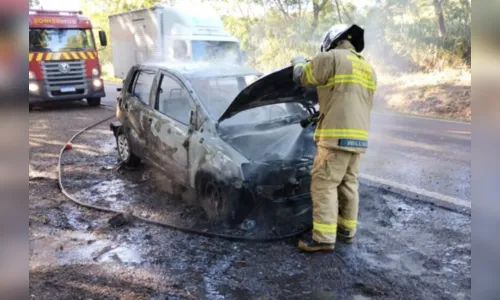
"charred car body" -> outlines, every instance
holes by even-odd
[[[242,222],[251,210],[261,204],[293,204],[310,205],[310,174],[316,149],[313,140],[313,130],[311,126],[302,129],[300,121],[315,113],[314,106],[318,103],[315,89],[305,89],[293,83],[291,67],[264,76],[256,70],[240,66],[173,66],[158,64],[135,65],[129,72],[117,101],[117,121],[110,124],[116,138],[120,159],[126,164],[135,165],[143,161],[158,168],[182,185],[195,190],[201,205],[214,220],[235,223]]]

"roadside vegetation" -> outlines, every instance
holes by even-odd
[[[366,28],[366,44],[365,55],[375,66],[380,79],[375,108],[398,112],[471,121],[471,0],[374,0],[370,1],[336,0],[199,0],[217,8],[228,30],[240,40],[242,48],[248,53],[248,64],[264,72],[268,72],[289,64],[292,57],[296,55],[312,56],[317,52],[324,33],[332,24],[356,22]],[[109,32],[108,15],[140,8],[150,7],[159,2],[176,4],[176,1],[145,0],[112,0],[107,2],[89,0],[82,3],[84,12],[91,18],[96,26]],[[111,61],[111,50],[109,46],[101,54],[106,78],[113,80]]]

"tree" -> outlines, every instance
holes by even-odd
[[[317,28],[319,20],[319,16],[321,12],[325,9],[326,5],[329,2],[326,0],[321,0],[321,2],[318,0],[313,0],[313,20],[311,28],[312,32],[313,31]],[[341,20],[340,15],[339,13],[339,20]]]
[[[435,9],[436,19],[437,17],[437,22],[439,30],[439,33],[441,37],[445,36],[447,32],[446,27],[446,25],[443,11],[442,0],[433,0],[433,4]]]
[[[335,5],[340,23],[342,23],[342,20],[340,11],[340,7],[339,2],[341,0],[333,0],[335,1]]]
[[[233,0],[204,0],[204,2],[215,4],[222,2],[241,12],[243,11],[243,6],[247,7],[258,6],[269,12],[272,11],[276,13],[284,20],[293,21],[298,19],[307,18],[310,20],[310,33],[316,29],[321,19],[321,14],[330,9],[334,6],[327,0],[247,0],[243,1]],[[248,14],[244,14],[245,16],[250,18],[256,16]],[[312,15],[311,12],[311,7],[312,9]]]
[[[470,66],[471,62],[471,5],[470,0],[460,0],[461,6],[462,4],[463,14],[463,29],[465,40],[466,49],[464,54],[464,58]]]

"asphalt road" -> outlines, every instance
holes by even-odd
[[[423,190],[439,194],[444,196],[467,201],[471,201],[471,145],[472,131],[471,124],[433,119],[372,112],[372,127],[369,150],[363,159],[360,168],[360,176],[366,175],[370,177],[399,185],[404,185],[417,190]],[[117,95],[116,88],[120,85],[108,83],[106,87],[108,97],[102,102],[109,105],[115,105]]]
[[[372,129],[369,149],[363,160],[360,170],[361,173],[391,181],[398,184],[402,184],[451,197],[471,201],[471,149],[472,131],[471,124],[407,116],[377,113],[373,112],[372,117]]]

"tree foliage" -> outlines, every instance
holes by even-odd
[[[387,65],[392,61],[396,67],[430,70],[463,65],[464,63],[470,65],[471,44],[470,40],[471,24],[471,12],[468,0],[387,0],[381,6],[369,9],[365,18],[359,19],[367,25],[367,36],[373,50],[373,54],[382,64]],[[385,58],[389,53],[389,59]]]
[[[356,23],[365,27],[366,32],[365,36],[367,44],[365,55],[381,68],[391,71],[431,70],[438,68],[463,66],[465,64],[470,66],[471,52],[471,6],[470,0],[377,0],[376,5],[368,7],[358,7],[355,0],[249,0],[243,1],[225,0],[226,5],[230,5],[234,11],[243,11],[242,3],[256,5],[264,8],[264,14],[256,15],[249,11],[244,12],[243,17],[225,16],[224,20],[228,29],[242,41],[242,47],[248,51],[251,64],[263,70],[270,70],[287,64],[292,56],[300,54],[310,56],[317,52],[323,35],[330,26],[337,23]],[[221,2],[216,0],[205,0],[210,3]]]
[[[309,56],[315,53],[319,48],[319,44],[325,31],[334,23],[339,22],[338,17],[334,12],[334,1],[326,0],[254,0],[240,1],[226,0],[226,6],[230,8],[231,12],[238,12],[243,16],[236,17],[232,14],[226,14],[222,10],[224,23],[230,32],[240,39],[242,47],[249,53],[249,64],[263,71],[269,71],[289,64],[291,57],[299,54]],[[259,14],[248,7],[260,7],[264,14]],[[208,3],[220,2],[207,0]],[[328,23],[323,20],[329,20],[333,23]]]

